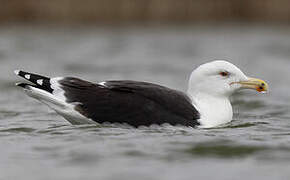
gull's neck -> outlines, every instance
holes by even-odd
[[[202,92],[197,92],[190,90],[188,90],[188,94],[191,98],[192,99],[192,103],[196,109],[200,112],[200,117],[199,121],[201,125],[201,127],[208,128],[218,126],[227,123],[231,121],[233,116],[232,107],[228,96],[224,96],[210,95],[207,94]]]

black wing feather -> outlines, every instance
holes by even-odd
[[[127,123],[136,127],[143,125],[147,126],[153,124],[159,124],[168,123],[172,125],[176,125],[179,124],[193,127],[199,124],[197,120],[200,116],[197,110],[192,105],[188,97],[181,92],[170,89],[165,87],[150,83],[133,81],[107,81],[104,86],[75,78],[69,77],[70,78],[65,78],[59,82],[64,90],[68,103],[77,102],[81,103],[76,108],[80,113],[93,120],[100,123],[107,122],[116,123]]]
[[[22,71],[16,71],[18,76],[19,76],[33,83],[33,85],[30,85],[44,90],[51,93],[53,92],[53,89],[51,87],[50,78],[45,76],[40,75],[28,72]],[[19,83],[18,86],[24,87],[30,84],[23,83]],[[37,82],[38,80],[42,80],[42,84],[38,84]],[[29,77],[28,79],[26,75],[29,75]]]

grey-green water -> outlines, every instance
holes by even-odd
[[[92,27],[80,28],[76,26],[68,27],[2,26],[0,32],[0,179],[44,180],[55,179],[108,179],[113,180],[142,179],[146,180],[157,179],[182,179],[290,179],[290,106],[289,102],[290,74],[290,27],[240,26],[219,26],[153,27],[149,28],[139,27],[122,28],[110,27]],[[271,91],[267,94],[259,94],[253,91],[243,91],[232,98],[235,112],[234,121],[223,127],[211,129],[195,129],[183,127],[155,127],[135,129],[116,125],[101,127],[90,125],[73,126],[68,123],[61,117],[46,107],[24,95],[22,91],[14,86],[14,82],[20,80],[13,75],[13,69],[22,69],[50,76],[76,76],[93,81],[99,81],[111,79],[128,79],[155,82],[175,89],[186,90],[187,80],[190,72],[198,65],[214,59],[227,59],[242,69],[247,75],[267,80]]]

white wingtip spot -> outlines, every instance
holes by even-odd
[[[37,79],[37,84],[42,85],[43,83],[43,79],[39,79],[38,81]]]
[[[24,77],[29,80],[30,79],[30,75],[28,74],[27,73]]]
[[[105,80],[104,82],[97,83],[100,85],[106,87],[105,82],[106,84]]]
[[[14,70],[14,73],[17,75],[19,75],[20,70]]]

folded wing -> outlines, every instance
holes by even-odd
[[[194,126],[198,125],[199,113],[192,105],[188,97],[181,92],[169,89],[165,87],[150,83],[131,81],[109,81],[98,84],[92,83],[75,78],[64,78],[59,82],[63,89],[68,103],[78,103],[76,108],[81,114],[100,123],[107,122],[116,123],[127,123],[133,126],[138,126],[143,125],[147,126],[153,124],[159,124],[168,123],[172,125],[180,124],[187,126]]]

